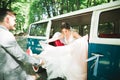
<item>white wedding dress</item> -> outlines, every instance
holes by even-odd
[[[86,38],[87,37],[82,37],[78,39],[77,39],[73,42],[70,44],[63,46],[61,46],[55,47],[48,44],[42,43],[42,42],[40,43],[43,49],[42,53],[39,56],[45,60],[45,64],[42,67],[46,69],[48,77],[48,80],[59,77],[64,78],[66,80],[87,80],[87,63],[86,61],[88,53],[88,42]]]

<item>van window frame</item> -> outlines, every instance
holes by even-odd
[[[98,27],[99,21],[100,17],[99,19],[101,13],[105,11],[107,11],[115,9],[120,8],[120,6],[116,6],[118,7],[104,8],[106,9],[95,10],[93,13],[91,23],[90,35],[89,40],[90,43],[105,44],[114,45],[120,45],[117,43],[120,43],[119,40],[119,38],[99,38],[98,36],[99,32],[98,34]]]
[[[113,18],[113,17],[118,14],[119,17],[119,13],[120,13],[119,9],[120,10],[120,8],[117,9],[114,9],[114,10],[104,11],[100,13],[99,23],[98,23],[98,36],[99,38],[120,38],[120,19],[117,16],[116,18]],[[117,23],[118,24],[117,27],[116,26],[115,24],[116,24],[116,22],[113,22],[116,21],[116,20],[112,20],[117,18],[117,19],[119,19],[119,21],[117,20],[118,23]],[[102,26],[106,27],[104,28],[104,31],[103,30],[101,32]],[[101,20],[102,18],[105,18],[105,17],[107,18],[106,20],[105,19]],[[108,18],[108,17],[112,17],[112,18]],[[105,21],[103,22],[103,20],[105,20]],[[118,30],[115,29],[118,28]],[[117,13],[119,11],[119,13]],[[108,25],[110,26],[108,27]],[[105,28],[107,28],[107,29],[105,29]],[[110,30],[109,28],[111,28]],[[109,20],[109,19],[111,19]],[[117,12],[116,12],[117,11]],[[114,13],[114,14],[113,14]],[[107,15],[106,14],[107,14]],[[109,14],[109,15],[108,14]],[[112,15],[111,15],[112,14]],[[110,16],[109,16],[110,15]],[[101,17],[102,16],[102,17]],[[107,17],[106,16],[107,16]],[[105,31],[106,30],[106,31]]]

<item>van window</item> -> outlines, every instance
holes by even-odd
[[[43,22],[45,23],[40,23],[32,24],[30,30],[30,34],[29,32],[30,36],[46,36],[46,34],[47,22]]]
[[[71,16],[65,17],[66,18],[61,18],[57,20],[53,20],[52,22],[51,31],[51,37],[56,31],[57,33],[59,31],[60,33],[60,29],[61,23],[65,21],[66,22],[70,24],[70,26],[82,36],[85,36],[83,35],[89,34],[90,30],[91,21],[92,13],[93,12],[87,12],[89,13],[84,13]]]
[[[100,15],[99,23],[98,30],[98,37],[103,38],[120,38],[120,8],[118,9],[113,10],[102,12]]]

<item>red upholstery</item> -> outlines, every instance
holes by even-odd
[[[120,34],[100,34],[99,37],[104,38],[120,38]]]
[[[64,44],[59,40],[57,40],[54,42],[55,46],[64,46]]]

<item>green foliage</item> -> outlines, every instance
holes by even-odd
[[[28,12],[29,8],[29,4],[28,3],[14,2],[16,3],[12,4],[11,8],[12,6],[12,8],[16,13],[17,14],[16,17],[17,18],[16,21],[17,22],[15,34],[17,34],[23,32],[27,27],[24,25],[28,23],[26,21],[28,13],[29,11]]]
[[[104,3],[110,2],[112,0],[0,0],[0,7],[11,8],[17,13],[17,24],[15,33],[16,33],[27,31],[27,29],[29,25],[30,24],[36,21],[37,21],[48,18],[63,14],[73,11],[74,11],[85,8],[98,5]]]
[[[41,2],[42,0],[41,1],[39,0],[40,1],[36,0],[34,1],[30,4],[29,15],[29,24],[36,21],[40,20],[42,16],[41,15],[43,14],[44,10],[42,7]]]
[[[108,2],[108,0],[36,0],[32,2],[30,6],[30,10],[29,15],[30,15],[29,20],[29,24],[36,21],[43,19],[47,19],[45,17],[49,18],[52,17],[63,14],[73,11],[74,11],[85,8],[97,5]]]

